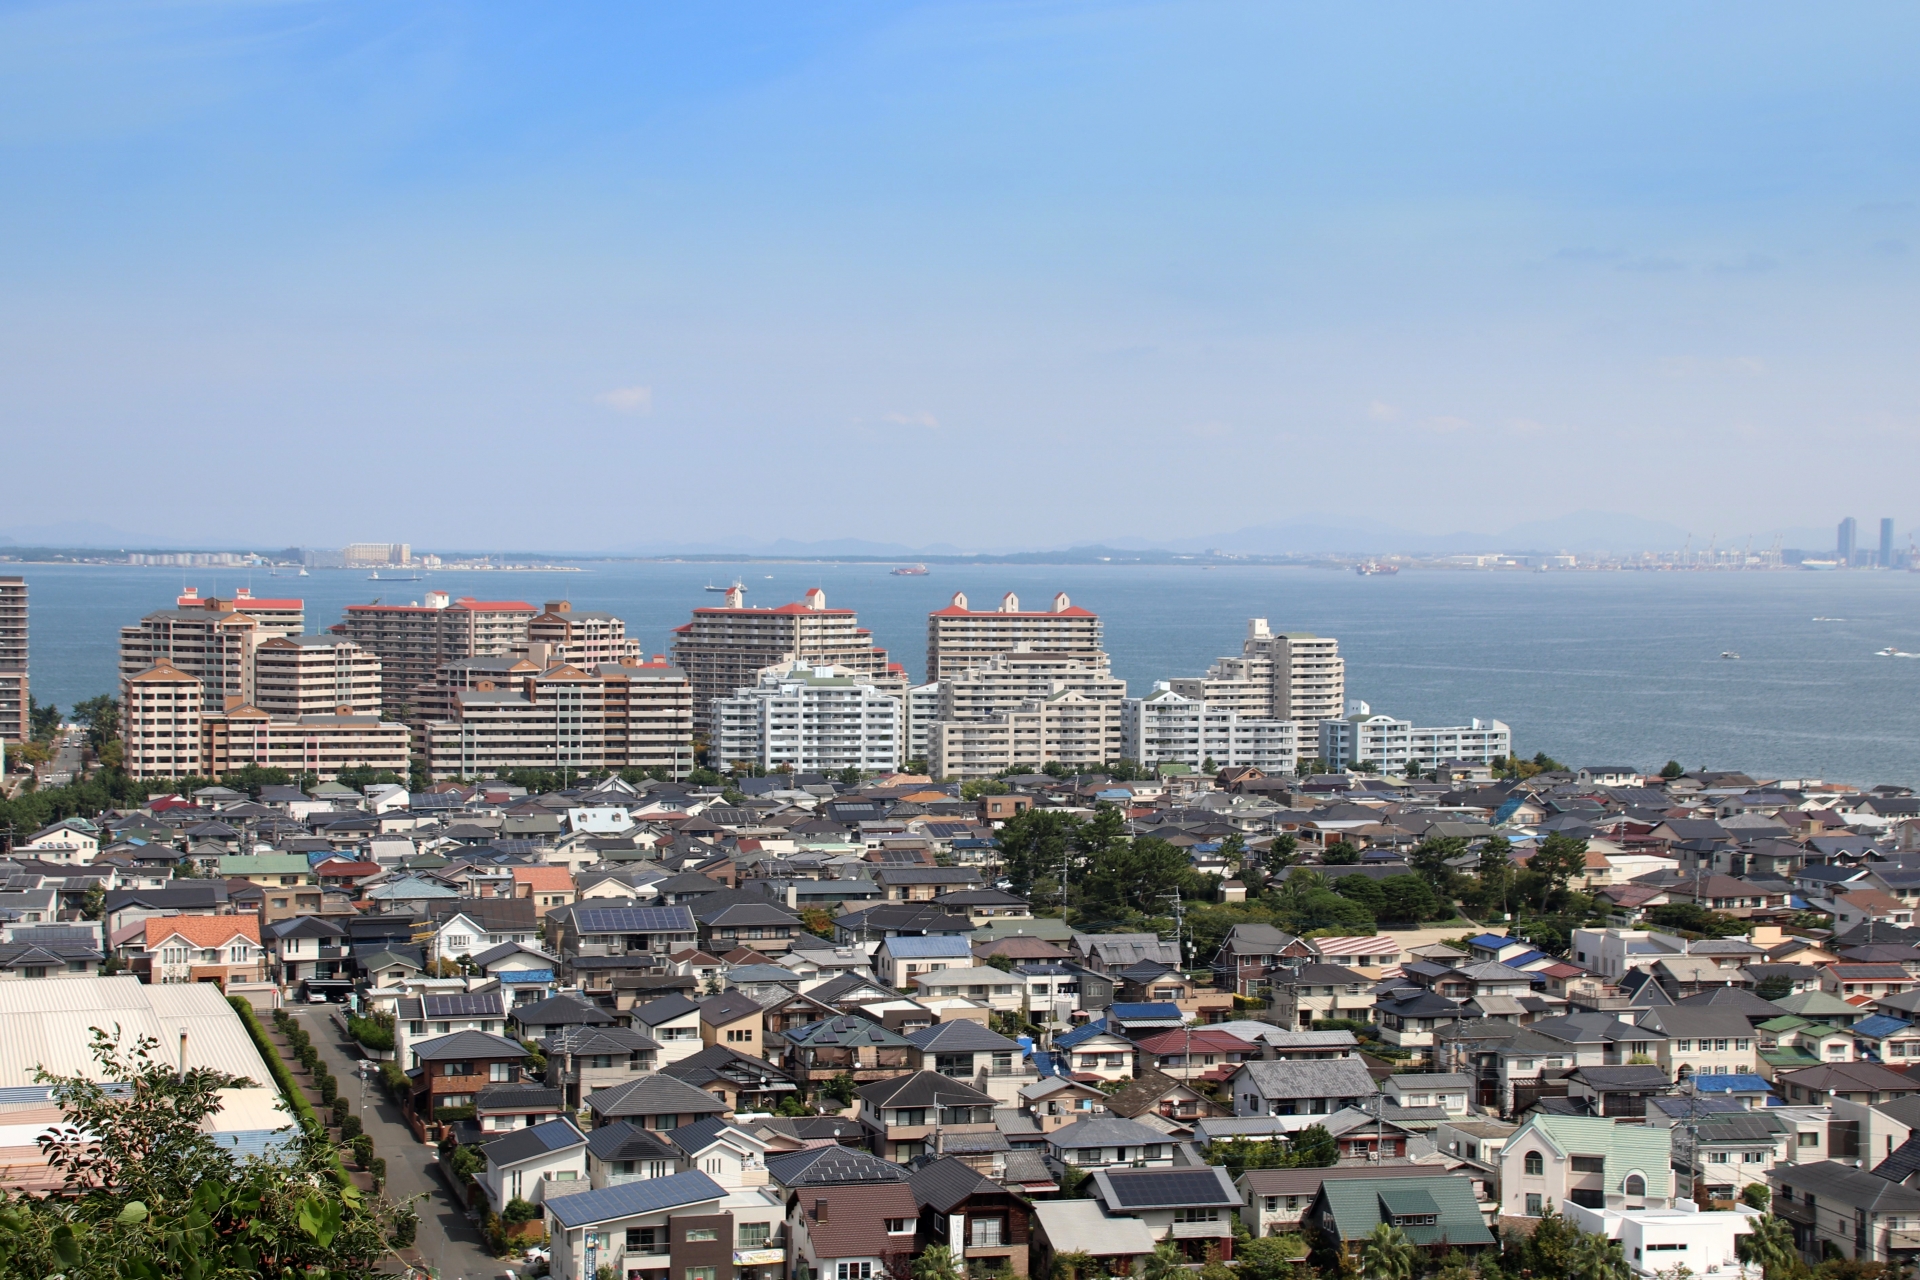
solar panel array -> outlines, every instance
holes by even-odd
[[[647,907],[643,908],[590,908],[577,910],[572,914],[576,925],[581,933],[662,932],[674,931],[691,932],[695,927],[691,913],[686,907]]]
[[[499,991],[479,993],[426,994],[422,998],[423,1016],[427,1019],[443,1019],[503,1016],[504,1010]]]
[[[1226,1203],[1229,1199],[1223,1193],[1218,1179],[1212,1167],[1204,1169],[1168,1170],[1111,1171],[1107,1174],[1118,1207],[1133,1208],[1173,1205]]]

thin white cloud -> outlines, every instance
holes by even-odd
[[[652,406],[652,392],[650,386],[639,385],[608,390],[595,397],[596,402],[609,407],[618,412],[639,416],[650,413]]]
[[[884,421],[898,426],[915,426],[931,430],[938,430],[940,423],[930,411],[921,410],[916,412],[891,412],[884,415]]]
[[[1393,422],[1398,420],[1400,416],[1400,410],[1395,406],[1380,400],[1373,400],[1368,407],[1368,417],[1377,422]]]

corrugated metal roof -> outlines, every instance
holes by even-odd
[[[117,1025],[122,1046],[129,1048],[143,1035],[158,1041],[154,1054],[170,1063],[178,1060],[182,1030],[187,1034],[187,1065],[215,1069],[272,1088],[272,1079],[239,1018],[218,989],[210,984],[142,985],[136,977],[114,977],[0,984],[0,1088],[31,1085],[36,1067],[57,1074],[103,1079],[89,1051],[94,1026],[111,1034]]]

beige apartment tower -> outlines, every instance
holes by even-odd
[[[401,709],[413,703],[417,689],[435,681],[443,664],[465,658],[501,655],[527,643],[529,624],[539,611],[523,601],[482,601],[470,598],[451,599],[446,592],[427,592],[424,603],[350,605],[342,622],[331,628],[331,633],[349,638],[381,661],[384,706],[388,715],[399,719]]]
[[[23,576],[0,577],[0,742],[25,742],[29,736],[28,617],[28,589]]]
[[[349,639],[333,635],[274,636],[264,640],[255,649],[253,705],[268,716],[289,717],[324,715],[379,715],[382,702],[382,669],[380,660]]]
[[[1106,666],[1100,617],[1072,604],[1066,593],[1056,593],[1047,612],[1024,612],[1016,595],[1009,591],[994,610],[971,610],[965,595],[956,592],[948,606],[929,614],[926,682],[942,681],[999,654],[1021,649],[1059,654],[1090,665]]]
[[[1219,658],[1204,677],[1176,679],[1168,682],[1173,693],[1243,717],[1306,722],[1341,719],[1345,713],[1344,662],[1336,639],[1302,631],[1272,632],[1265,618],[1250,618],[1241,656]]]
[[[530,656],[532,646],[545,644],[548,662],[563,662],[581,667],[637,661],[641,658],[639,641],[626,637],[624,621],[608,612],[574,611],[570,601],[547,601],[543,611],[528,622],[527,639]]]
[[[801,602],[772,607],[746,607],[741,588],[728,591],[724,607],[694,609],[692,621],[676,629],[672,647],[674,663],[686,672],[692,687],[695,732],[705,735],[711,730],[714,699],[732,696],[737,690],[757,687],[762,670],[799,660],[810,666],[834,665],[903,698],[907,688],[904,673],[859,625],[855,611],[828,609],[824,592],[817,587],[808,591]]]

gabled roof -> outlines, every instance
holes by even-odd
[[[586,1145],[586,1138],[569,1119],[563,1117],[536,1125],[515,1130],[486,1144],[483,1150],[489,1164],[497,1168],[505,1167],[573,1147]]]
[[[1244,1080],[1263,1098],[1366,1097],[1377,1091],[1366,1066],[1357,1059],[1342,1059],[1260,1062],[1245,1063],[1235,1081]]]
[[[503,1059],[522,1059],[529,1056],[529,1051],[518,1042],[505,1037],[472,1030],[463,1030],[412,1045],[411,1053],[422,1062]]]
[[[811,1187],[838,1184],[905,1182],[909,1175],[907,1169],[860,1150],[835,1144],[786,1153],[770,1154],[764,1159],[770,1175],[775,1181],[788,1188]],[[857,1122],[847,1121],[846,1126],[850,1133],[860,1130]]]
[[[908,1047],[912,1042],[867,1018],[848,1015],[840,1017],[819,1020],[788,1029],[784,1034],[790,1045],[802,1047]]]
[[[993,1106],[996,1102],[990,1095],[963,1081],[944,1076],[932,1071],[922,1070],[909,1075],[870,1083],[858,1091],[864,1105],[872,1107],[967,1106]]]
[[[727,1192],[704,1173],[689,1171],[661,1178],[650,1178],[618,1184],[604,1189],[553,1198],[547,1202],[547,1212],[568,1229],[725,1198]]]
[[[1089,1117],[1046,1134],[1047,1144],[1068,1152],[1085,1148],[1163,1146],[1170,1141],[1167,1133],[1124,1118]]]
[[[761,1014],[763,1006],[751,996],[739,991],[729,991],[721,995],[704,1000],[699,1006],[701,1020],[709,1025],[720,1026]]]
[[[1020,1045],[972,1020],[962,1018],[930,1025],[907,1034],[906,1038],[924,1052],[1020,1052]]]
[[[712,1094],[671,1076],[657,1074],[590,1092],[585,1101],[597,1117],[676,1114],[688,1116],[726,1112],[726,1104]]]
[[[1122,1213],[1149,1209],[1197,1206],[1241,1206],[1243,1198],[1223,1167],[1199,1167],[1156,1169],[1100,1169],[1092,1172],[1097,1196],[1110,1210]]]
[[[908,1180],[916,1201],[924,1208],[929,1207],[942,1216],[974,1195],[1005,1195],[1004,1187],[983,1177],[958,1158],[950,1156],[935,1160],[921,1167]]]
[[[700,1006],[683,995],[675,993],[632,1008],[631,1015],[633,1021],[651,1026],[658,1026],[670,1021],[700,1012]]]
[[[656,1132],[624,1120],[607,1124],[593,1129],[587,1138],[587,1146],[594,1157],[602,1161],[629,1160],[671,1160],[684,1158],[684,1154]]]
[[[148,917],[144,923],[144,945],[149,950],[156,950],[172,937],[179,937],[193,947],[203,949],[224,947],[238,937],[259,946],[261,941],[259,917],[253,914],[240,915]]]

